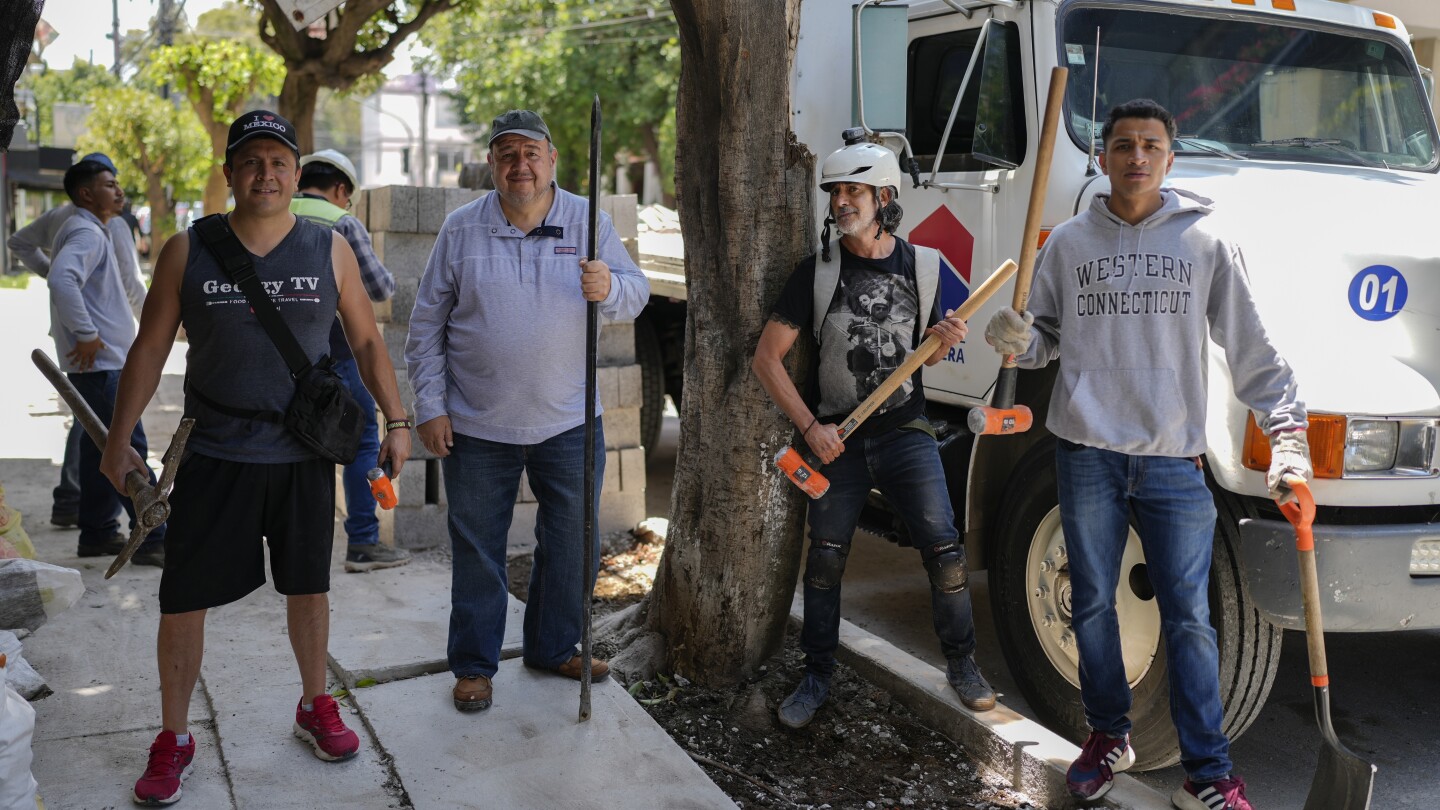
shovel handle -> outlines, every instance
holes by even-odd
[[[1297,498],[1295,502],[1279,504],[1279,508],[1296,530],[1296,544],[1305,620],[1308,654],[1312,685],[1316,687],[1329,687],[1328,670],[1323,638],[1323,622],[1313,536],[1313,523],[1315,516],[1315,504],[1312,493],[1303,479],[1294,476],[1286,481]]]

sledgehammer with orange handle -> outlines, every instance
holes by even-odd
[[[1068,73],[1068,69],[1057,67],[1052,69],[1047,102],[1040,140],[1035,175],[1030,194],[1012,306],[1017,313],[1024,313],[1027,306],[1038,246],[1038,238],[1048,184],[1048,178]],[[1034,419],[1029,408],[1015,403],[1018,368],[1015,355],[1006,355],[1000,370],[990,405],[972,409],[967,418],[967,426],[975,435],[1002,435],[1028,431]]]
[[[843,440],[889,398],[941,345],[940,337],[932,334],[872,393],[841,423],[837,430],[839,438]],[[807,449],[799,450],[787,445],[774,457],[774,463],[803,491],[813,499],[818,499],[828,490],[829,482],[818,470],[822,463]],[[965,321],[1015,274],[1017,266],[1013,260],[1007,260],[953,313]]]

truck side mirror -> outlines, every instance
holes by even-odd
[[[852,48],[852,124],[876,131],[904,132],[906,121],[908,18],[909,6],[902,4],[879,6],[862,3],[857,7]]]

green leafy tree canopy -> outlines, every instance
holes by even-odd
[[[205,108],[210,111],[210,118],[216,124],[227,127],[255,96],[273,96],[279,92],[285,73],[282,61],[275,55],[254,44],[237,40],[194,37],[183,43],[155,49],[144,71],[146,78],[153,83],[172,83],[194,104],[203,120]]]
[[[18,86],[28,89],[33,93],[38,111],[40,143],[50,143],[53,137],[53,108],[56,103],[85,103],[93,90],[107,90],[118,87],[120,81],[107,69],[76,58],[70,69],[48,69],[38,74],[26,74]],[[27,110],[27,117],[33,122],[36,118],[35,114]]]
[[[594,93],[601,95],[604,113],[604,147],[608,156],[623,151],[657,161],[669,193],[673,193],[674,107],[680,67],[680,48],[674,15],[666,3],[629,0],[477,0],[472,7],[454,12],[445,25],[426,28],[420,38],[433,52],[427,63],[440,75],[456,79],[456,98],[466,122],[486,128],[494,116],[511,108],[532,108],[544,116],[562,160],[558,169],[561,185],[581,191],[587,176],[590,101]]]

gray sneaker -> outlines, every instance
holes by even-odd
[[[379,543],[363,545],[348,545],[344,568],[345,572],[356,573],[407,565],[411,560],[411,553],[404,549],[394,548]]]
[[[828,696],[828,682],[807,672],[794,692],[783,701],[777,713],[780,723],[792,729],[802,729],[810,723],[819,707],[824,703]]]
[[[963,657],[950,659],[947,664],[947,681],[956,692],[965,706],[974,711],[988,711],[994,708],[996,704],[995,692],[985,679],[971,654]]]

